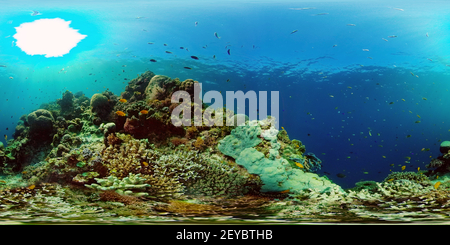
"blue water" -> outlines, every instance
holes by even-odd
[[[425,168],[431,159],[438,156],[440,140],[450,140],[450,115],[446,113],[450,104],[448,95],[450,62],[448,1],[234,1],[80,1],[76,3],[53,1],[0,1],[0,64],[8,67],[0,67],[0,134],[11,138],[19,117],[36,109],[43,103],[58,99],[65,90],[82,91],[89,97],[107,89],[119,95],[129,81],[146,70],[182,80],[191,78],[203,83],[203,91],[280,91],[280,125],[286,129],[291,139],[297,139],[306,145],[306,151],[315,153],[324,162],[320,174],[325,174],[336,183],[347,189],[360,180],[382,181],[391,171],[399,171],[402,165],[411,171]],[[20,24],[44,18],[59,18],[72,21],[69,26],[88,36],[63,57],[46,58],[42,55],[29,56],[18,47],[11,44],[15,30]],[[43,15],[31,16],[31,10],[39,11]],[[338,173],[345,174],[345,178],[336,177]],[[190,59],[192,55],[198,56],[199,60]],[[213,36],[216,31],[220,39]]]

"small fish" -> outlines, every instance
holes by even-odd
[[[200,59],[196,56],[189,56],[193,59],[197,60]]]
[[[5,65],[0,65],[0,67],[8,67]]]
[[[291,191],[288,189],[280,192],[278,193],[284,194],[285,193],[289,193]]]
[[[406,166],[402,166],[401,169],[402,171],[405,170]]]
[[[155,44],[152,42],[148,42],[148,44]]]
[[[426,100],[428,99],[424,97],[421,99]]]
[[[393,8],[393,9],[401,11],[404,11],[404,9],[397,8]]]
[[[407,135],[406,138],[409,138],[413,135]]]
[[[298,32],[298,30],[295,30],[290,33],[291,34]]]
[[[388,38],[396,38],[398,36],[394,35],[390,35],[392,36],[388,36]]]
[[[432,59],[428,58],[426,58],[430,61],[434,61]]]
[[[314,15],[317,15],[315,16],[322,15],[328,15],[330,13],[319,13]]]
[[[37,11],[32,10],[31,16],[41,15],[43,14]]]
[[[430,34],[426,33],[426,37],[429,37],[429,35]]]
[[[415,76],[413,72],[411,72],[409,73],[413,76]]]
[[[229,48],[227,52],[228,54],[229,56],[230,54],[230,50]]]
[[[180,47],[180,49],[184,49],[184,47]]]
[[[434,186],[435,189],[439,189],[438,188],[441,184],[441,182],[439,181],[435,183]]]
[[[381,156],[384,158],[386,158],[386,156]]]
[[[430,151],[430,148],[422,148],[421,151]]]
[[[162,45],[167,46],[169,46],[165,43]]]
[[[336,44],[334,46],[333,44],[333,48],[339,45]]]
[[[388,103],[391,105],[395,103],[393,102]]]
[[[22,174],[27,174],[27,171],[22,171]]]
[[[339,173],[335,175],[340,178],[344,178],[347,176],[345,174]]]
[[[420,123],[422,121],[419,120],[417,121],[414,122],[416,123]]]
[[[127,100],[122,98],[122,99],[119,100],[119,102],[123,103],[127,102]]]
[[[136,17],[136,19],[140,19],[145,18],[145,17],[138,16],[140,17]]]
[[[10,79],[14,79],[11,75],[9,78]]]
[[[213,55],[213,59],[217,58],[215,57],[217,56]]]
[[[354,24],[347,24],[347,26],[357,26]]]
[[[403,101],[407,101],[406,100],[402,98],[401,100]]]
[[[283,125],[282,127],[281,127],[283,131],[284,129]]]
[[[35,185],[32,185],[28,186],[28,189],[33,190],[35,187]]]
[[[116,114],[119,116],[126,116],[126,114],[122,111],[116,111]]]
[[[388,40],[384,38],[381,39],[385,41],[388,42]]]
[[[150,62],[158,62],[154,59],[150,59]]]
[[[197,20],[195,23],[195,26],[199,25],[198,24]]]
[[[187,67],[183,67],[186,69],[191,69],[193,68]]]
[[[388,179],[387,182],[391,182],[395,180],[392,178],[390,179]]]
[[[4,135],[5,141],[7,141],[7,135],[6,134]]]
[[[296,166],[298,166],[298,167],[303,169],[304,167],[301,163],[295,162]]]
[[[411,160],[411,157],[407,156],[408,157],[405,157],[408,161]]]
[[[370,137],[371,135],[372,137],[371,131],[368,132]]]
[[[165,53],[171,54],[173,53],[169,51],[165,51]]]
[[[214,36],[219,39],[220,39],[220,38],[217,33],[218,32],[214,32]]]
[[[140,113],[146,115],[144,114],[148,114],[148,110],[141,110]]]
[[[419,168],[418,166],[417,171],[420,171],[420,167]]]
[[[143,162],[143,165],[146,167],[150,165],[146,162]]]
[[[369,51],[369,49],[362,49],[362,51]]]

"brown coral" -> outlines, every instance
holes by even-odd
[[[195,148],[199,150],[203,150],[205,147],[206,146],[203,139],[200,137],[198,137],[195,142],[194,145]]]

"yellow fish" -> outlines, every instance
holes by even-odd
[[[283,131],[284,129],[284,127],[280,127],[282,128]]]
[[[405,170],[406,166],[402,166],[401,169],[402,171]]]
[[[437,180],[439,176],[437,174],[436,178]]]
[[[420,118],[421,118],[421,116],[417,114],[417,117]]]
[[[125,99],[120,99],[119,102],[124,103],[128,101]]]
[[[119,116],[126,116],[126,114],[125,113],[121,111],[118,111],[115,113]]]
[[[7,135],[6,134],[4,135],[5,141],[7,141]]]
[[[424,97],[421,99],[426,100],[428,99]]]
[[[408,156],[406,157],[405,157],[408,161],[412,158]]]
[[[284,194],[285,193],[289,193],[291,191],[288,189],[280,192],[278,193]]]
[[[384,158],[386,158],[386,156],[381,156]]]
[[[371,132],[369,130],[369,135],[372,136]]]
[[[146,168],[149,164],[147,162],[143,162],[143,164]]]
[[[391,182],[395,179],[392,178],[388,180],[387,181],[387,182]]]
[[[435,183],[434,186],[435,189],[439,189],[438,188],[441,184],[441,182],[439,181]]]
[[[143,114],[148,114],[148,110],[141,110],[140,113]]]
[[[420,167],[418,167],[417,170],[420,171]]]
[[[301,163],[295,162],[296,165],[300,168],[304,168],[304,167]]]
[[[402,98],[401,100],[404,101],[406,100]]]
[[[28,188],[28,189],[33,190],[35,187],[35,185],[30,185]]]

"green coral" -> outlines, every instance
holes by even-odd
[[[236,163],[245,167],[249,173],[259,175],[263,183],[261,190],[263,192],[279,192],[288,190],[291,192],[299,192],[306,189],[316,189],[320,191],[328,191],[336,185],[329,180],[312,173],[305,172],[299,169],[292,168],[287,160],[283,158],[275,159],[271,159],[265,158],[263,153],[259,152],[253,148],[247,148],[241,152],[240,156],[236,159]]]
[[[139,197],[142,196],[148,196],[148,193],[144,192],[141,192],[141,190],[144,190],[151,185],[144,183],[147,179],[140,177],[140,174],[134,174],[130,173],[128,177],[126,177],[121,180],[114,176],[110,176],[106,178],[99,179],[98,177],[94,179],[100,184],[85,185],[86,187],[105,191],[108,190],[114,190],[118,193],[122,195],[127,195]]]
[[[230,156],[234,158],[238,158],[241,152],[247,148],[253,147],[257,145],[263,141],[258,137],[261,133],[261,129],[259,125],[253,126],[246,125],[244,126],[239,126],[232,130],[230,135],[227,136],[219,142],[218,149],[224,154]]]

